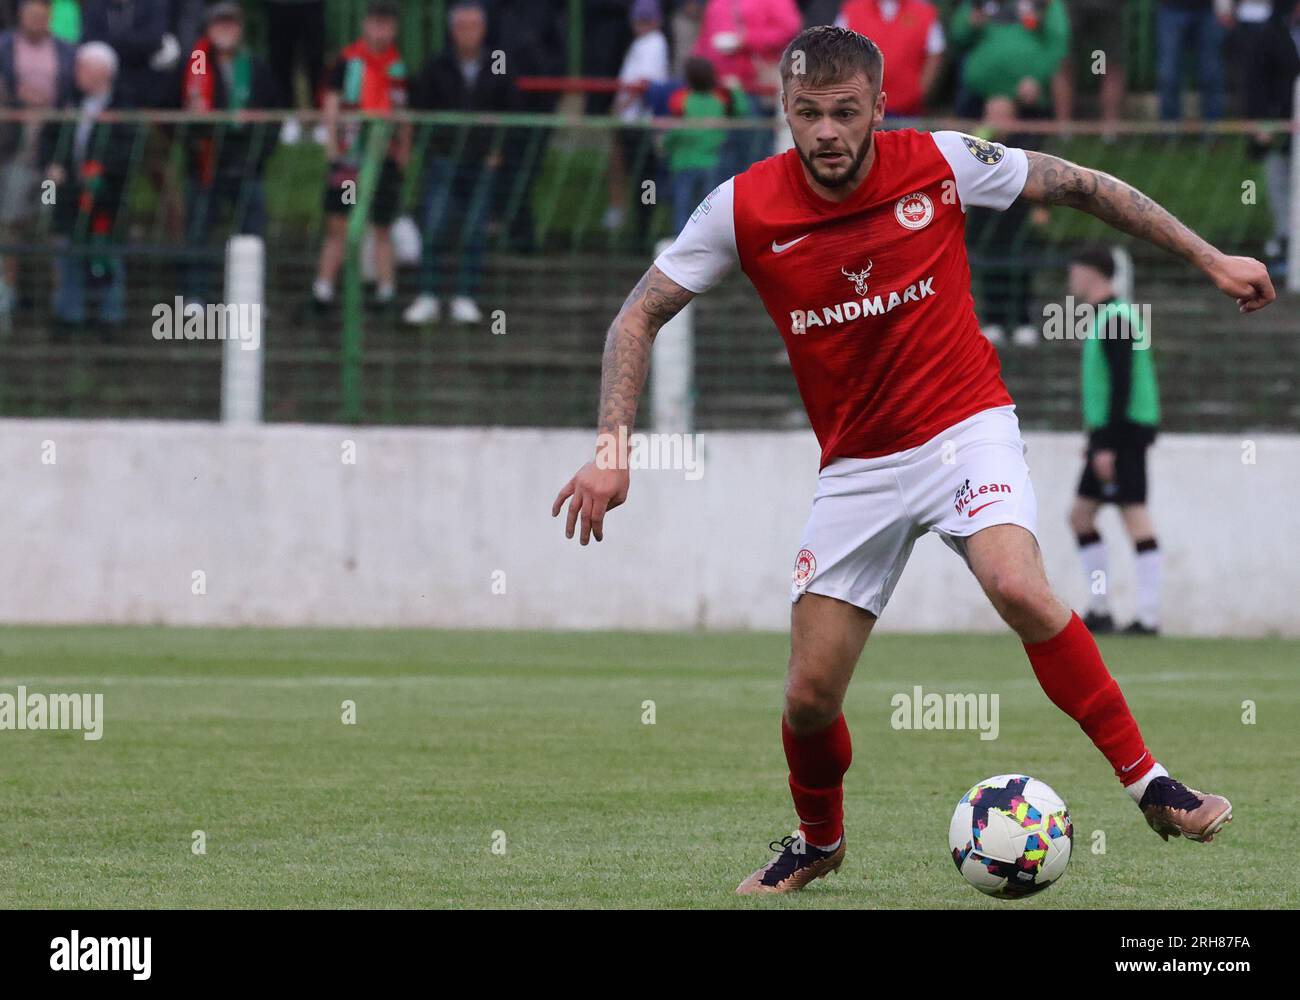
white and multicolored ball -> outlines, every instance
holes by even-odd
[[[975,784],[958,802],[950,824],[949,841],[953,859],[961,875],[981,892],[1000,898],[1020,898],[1043,890],[1063,875],[1071,854],[1073,828],[1066,804],[1048,784],[1026,775],[1010,774],[991,777]]]

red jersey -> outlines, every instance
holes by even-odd
[[[871,39],[881,49],[886,69],[887,115],[920,115],[924,113],[923,71],[928,58],[944,51],[943,34],[935,7],[925,0],[899,0],[888,14],[881,0],[847,0],[836,23]]]
[[[795,149],[759,162],[718,187],[699,206],[675,242],[654,262],[668,277],[693,293],[708,290],[737,262],[753,284],[785,342],[798,388],[822,451],[822,467],[839,457],[872,458],[912,448],[977,412],[1013,402],[1002,381],[997,353],[980,331],[974,308],[965,242],[965,209],[972,205],[1005,209],[1021,194],[1028,171],[1025,153],[956,132],[926,133],[900,130],[875,133],[875,158],[867,176],[843,203],[831,203],[812,191]]]

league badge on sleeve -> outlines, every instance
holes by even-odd
[[[1006,151],[1003,146],[978,137],[962,134],[961,138],[966,147],[976,159],[987,165],[994,165],[1001,161]]]

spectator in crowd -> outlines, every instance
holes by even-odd
[[[96,296],[102,337],[109,341],[125,321],[125,268],[120,254],[113,250],[113,241],[128,179],[132,157],[142,125],[101,121],[102,115],[116,107],[114,83],[118,69],[118,55],[104,42],[87,42],[78,48],[75,60],[75,81],[79,96],[77,121],[66,129],[55,123],[47,124],[42,138],[43,161],[48,164],[47,176],[55,185],[54,226],[57,236],[56,281],[53,308],[60,335],[86,323],[88,297]]]
[[[1041,329],[1031,315],[1033,280],[1043,253],[1043,233],[1050,219],[1047,208],[1018,199],[1004,211],[974,207],[967,212],[967,241],[973,273],[978,277],[981,330],[993,344],[1005,343],[1009,328],[1012,341],[1018,346],[1033,347],[1041,342]],[[1031,134],[1017,134],[1018,106],[1012,98],[994,97],[986,101],[981,134],[1017,148],[1031,149],[1036,147],[1038,137]]]
[[[1199,88],[1201,117],[1206,121],[1216,121],[1222,117],[1224,84],[1222,49],[1225,29],[1232,23],[1230,0],[1159,0],[1156,11],[1157,80],[1160,118],[1165,121],[1177,121],[1182,119],[1182,89],[1185,54],[1190,50],[1194,55],[1196,80]]]
[[[504,53],[511,76],[560,76],[565,72],[568,0],[488,0],[487,8],[489,31],[487,49]],[[544,161],[552,129],[542,126],[520,126],[506,130],[500,174],[500,190],[521,191],[525,196],[510,204],[511,214],[503,221],[511,247],[526,251],[535,250],[536,230],[530,195],[535,179]],[[532,91],[516,95],[520,110],[545,114],[555,110],[560,95],[552,91]]]
[[[670,46],[672,54],[672,78],[678,80],[686,79],[686,64],[698,42],[705,0],[681,0],[676,4],[669,21]]]
[[[233,232],[263,236],[266,214],[262,175],[275,141],[274,126],[225,122],[209,127],[190,127],[187,131],[186,244],[205,247],[217,220],[229,213]],[[267,64],[253,56],[243,40],[243,13],[238,3],[220,2],[207,9],[207,28],[187,59],[183,103],[187,110],[200,113],[273,108],[279,104],[277,84]],[[198,260],[188,268],[187,297],[198,302],[206,301],[206,263]]]
[[[801,12],[804,27],[835,23],[840,14],[845,0],[798,0],[798,6]]]
[[[913,117],[924,114],[926,99],[932,89],[942,65],[945,40],[937,9],[925,0],[847,0],[836,23],[871,38],[881,50],[888,72],[886,115]]]
[[[434,126],[428,142],[423,183],[423,240],[419,295],[403,314],[405,323],[419,325],[435,322],[441,317],[440,294],[450,293],[450,318],[457,323],[481,323],[482,313],[476,299],[480,291],[489,217],[503,154],[494,144],[495,129],[478,126],[465,132]],[[446,110],[472,112],[509,112],[518,107],[513,79],[497,67],[485,46],[487,15],[479,0],[456,0],[450,11],[449,46],[428,63],[412,86],[412,106],[418,110]],[[458,261],[454,279],[440,267],[440,256],[453,250]]]
[[[340,111],[386,115],[407,105],[407,73],[396,45],[399,9],[394,0],[372,0],[362,21],[362,37],[343,49],[329,77],[323,102],[329,166],[325,199],[326,233],[312,290],[313,304],[322,311],[333,304],[336,280],[343,263],[349,212],[366,193],[371,195],[369,221],[373,229],[376,285],[373,304],[385,309],[395,302],[395,260],[391,229],[399,208],[404,169],[410,156],[410,128],[396,128],[371,193],[359,191],[359,174],[368,132],[358,123],[339,124]]]
[[[722,86],[729,88],[737,86],[752,94],[762,89],[760,100],[764,107],[774,107],[780,83],[777,65],[784,47],[802,28],[802,19],[794,0],[708,0],[694,54],[708,58],[715,68]]]
[[[665,138],[672,192],[674,232],[681,232],[695,207],[724,179],[721,175],[722,155],[727,133],[720,129],[678,129],[669,132]],[[687,86],[674,92],[669,99],[669,110],[672,115],[688,119],[694,118],[715,119],[746,114],[746,97],[739,89],[727,90],[719,87],[712,63],[701,57],[691,57],[686,64]]]
[[[1077,63],[1099,77],[1100,120],[1108,128],[1102,133],[1104,141],[1113,142],[1116,136],[1113,128],[1121,119],[1127,94],[1127,49],[1128,45],[1127,12],[1122,8],[1117,11],[1111,0],[1071,0],[1069,11],[1072,21],[1072,36],[1078,40],[1075,56],[1069,57],[1055,79],[1053,88],[1058,121],[1068,122],[1074,118],[1074,77]]]
[[[600,79],[616,76],[620,65],[620,53],[626,53],[634,38],[629,19],[632,0],[586,0],[582,5],[583,50],[582,57],[583,75]],[[607,93],[587,94],[586,109],[588,113],[601,115],[609,113],[615,97]]]
[[[171,10],[168,0],[83,0],[82,41],[102,41],[114,49],[120,61],[114,92],[114,105],[124,108],[141,108],[178,103],[175,97],[180,87],[165,87],[162,77],[178,66],[182,54],[179,41],[171,30]]]
[[[647,86],[667,81],[669,77],[669,54],[667,40],[661,29],[662,15],[659,0],[635,0],[630,13],[634,38],[624,57],[619,73],[620,88],[614,102],[613,111],[623,122],[634,123],[650,117],[651,112],[644,98]],[[618,129],[611,150],[609,176],[609,206],[604,219],[604,227],[609,230],[619,229],[624,222],[628,175],[634,173],[638,181],[636,204],[642,223],[648,223],[649,208],[640,196],[640,181],[657,179],[658,163],[650,131],[642,128]]]
[[[286,107],[301,107],[295,92],[295,79],[300,68],[304,72],[306,87],[306,106],[313,107],[317,104],[317,88],[321,86],[325,61],[325,45],[326,5],[324,0],[267,0],[264,6],[267,56],[275,74],[277,89]],[[282,137],[286,143],[296,142],[302,129],[295,118],[285,124]]]
[[[1239,64],[1242,68],[1242,101],[1244,118],[1270,120],[1292,119],[1295,79],[1300,73],[1300,7],[1295,0],[1252,0],[1239,3],[1235,12],[1238,25]],[[1268,200],[1273,215],[1271,235],[1264,248],[1264,255],[1275,272],[1284,274],[1290,233],[1290,158],[1294,142],[1290,135],[1261,132],[1249,137],[1249,154],[1252,160],[1263,163]]]
[[[1051,81],[1068,53],[1070,40],[1069,20],[1063,0],[963,0],[952,17],[950,43],[962,54],[961,87],[956,109],[959,117],[982,118],[986,101],[998,97],[1015,103],[1017,118],[1041,118],[1051,115]]]
[[[53,37],[50,30],[50,5],[48,0],[21,0],[17,9],[17,27],[0,35],[0,96],[4,107],[29,110],[66,108],[75,103],[75,49],[71,44]],[[40,124],[33,122],[0,125],[0,242],[17,244],[27,240],[40,203],[39,186],[44,163],[40,163]],[[17,288],[18,258],[6,256],[3,261],[3,274],[0,283],[0,315],[7,311],[12,299],[12,290]]]

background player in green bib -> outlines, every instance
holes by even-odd
[[[1097,530],[1096,515],[1102,504],[1116,503],[1136,555],[1137,605],[1135,620],[1124,630],[1127,634],[1158,635],[1161,556],[1147,504],[1146,452],[1155,439],[1159,420],[1159,396],[1149,330],[1141,309],[1116,297],[1113,285],[1115,263],[1109,247],[1087,247],[1075,255],[1069,267],[1069,294],[1096,309],[1090,337],[1082,342],[1082,394],[1084,425],[1089,434],[1084,467],[1070,517],[1089,587],[1090,601],[1084,621],[1094,633],[1113,631],[1115,627],[1108,599],[1106,546]]]

